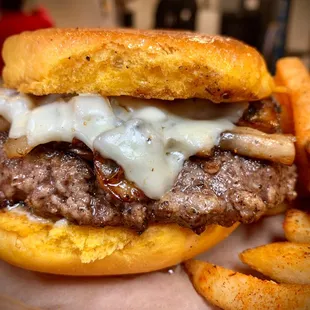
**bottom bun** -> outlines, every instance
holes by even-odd
[[[228,228],[217,225],[211,225],[206,228],[205,232],[198,236],[190,230],[181,227],[175,224],[157,225],[152,225],[140,235],[129,229],[117,227],[98,228],[68,224],[61,221],[54,223],[41,220],[34,220],[27,214],[15,211],[5,211],[0,212],[0,258],[9,263],[30,270],[55,274],[83,276],[98,275],[116,275],[148,272],[168,267],[179,263],[207,250],[225,238],[237,227],[238,223]]]

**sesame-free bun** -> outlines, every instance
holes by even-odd
[[[115,275],[148,272],[168,267],[179,263],[207,250],[226,237],[237,227],[238,223],[229,228],[213,225],[207,227],[206,231],[199,236],[188,229],[182,228],[175,224],[150,226],[141,236],[128,229],[111,227],[99,228],[73,225],[55,225],[51,222],[34,221],[24,214],[8,211],[1,211],[0,218],[0,258],[9,263],[30,270],[55,274],[88,276],[93,275]]]
[[[273,81],[266,68],[265,62],[261,56],[254,48],[234,39],[217,36],[211,36],[187,32],[126,30],[120,29],[109,30],[105,29],[45,29],[32,32],[26,32],[8,38],[4,43],[3,54],[5,65],[3,73],[3,77],[6,87],[17,89],[22,92],[38,95],[44,95],[54,93],[97,93],[107,96],[117,96],[124,95],[136,97],[170,100],[174,99],[199,98],[209,99],[215,102],[229,102],[260,99],[270,95],[274,87]]]

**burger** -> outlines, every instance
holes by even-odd
[[[4,67],[0,103],[1,126],[0,145],[0,258],[16,266],[41,272],[71,275],[111,275],[147,272],[171,266],[205,251],[226,237],[241,223],[252,223],[280,205],[295,198],[296,173],[293,164],[295,153],[293,137],[281,133],[279,106],[271,97],[276,88],[261,56],[256,50],[235,39],[182,32],[88,29],[46,29],[13,36],[6,40],[3,50]]]

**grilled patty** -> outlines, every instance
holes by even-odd
[[[55,143],[39,146],[26,156],[20,159],[8,159],[3,149],[3,144],[7,137],[6,133],[0,132],[0,202],[2,207],[18,202],[23,202],[34,214],[47,218],[57,219],[64,218],[79,225],[104,226],[120,226],[129,227],[141,232],[151,223],[176,223],[182,226],[190,228],[198,233],[202,232],[207,224],[219,224],[223,226],[230,226],[235,222],[250,223],[259,219],[269,208],[273,208],[285,200],[291,200],[295,198],[296,194],[294,190],[296,179],[295,167],[290,167],[279,164],[261,161],[238,156],[231,153],[217,150],[211,158],[205,159],[192,158],[186,161],[183,168],[176,181],[174,187],[159,200],[149,200],[141,202],[125,202],[118,200],[99,186],[94,173],[93,163],[69,151],[64,144]]]

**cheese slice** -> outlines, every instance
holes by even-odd
[[[158,199],[172,187],[183,166],[185,160],[201,151],[211,150],[214,146],[218,144],[221,133],[234,128],[234,124],[242,115],[248,103],[213,104],[204,100],[179,100],[167,103],[163,101],[145,100],[126,97],[109,98],[91,94],[82,94],[63,99],[58,96],[54,100],[46,98],[38,106],[26,95],[6,89],[0,89],[0,114],[11,123],[9,138],[16,138],[27,136],[28,144],[35,146],[53,141],[60,141],[71,142],[73,138],[79,139],[92,149],[97,151],[104,157],[114,160],[123,168],[127,179],[134,182],[147,196],[153,199]]]

